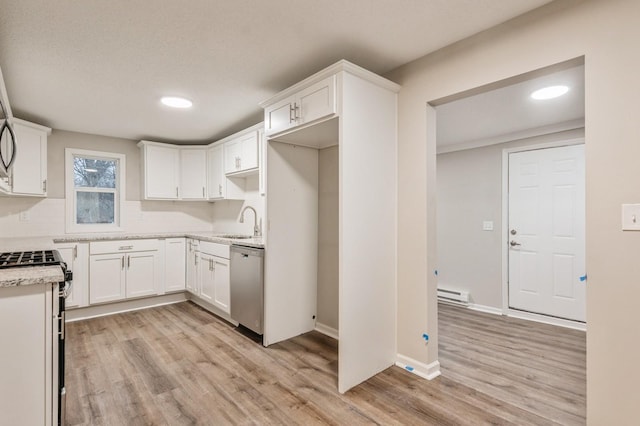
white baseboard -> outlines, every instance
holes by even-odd
[[[67,310],[65,314],[66,322],[70,322],[121,313],[150,308],[164,305],[182,302],[187,300],[183,291],[179,293],[169,294],[140,299],[128,300],[124,301]]]
[[[507,312],[508,316],[521,319],[534,321],[547,324],[569,328],[578,330],[582,331],[586,331],[587,325],[585,323],[569,320],[538,314],[518,310],[509,308]]]
[[[396,366],[400,367],[418,376],[428,380],[431,380],[437,377],[441,374],[439,361],[435,361],[429,364],[425,364],[423,363],[405,356],[398,354],[396,362]]]
[[[501,308],[497,308],[489,306],[476,304],[470,304],[467,308],[477,311],[487,313],[498,315],[503,315],[503,311]]]
[[[316,323],[315,330],[322,334],[323,334],[336,340],[339,340],[339,333],[337,329],[333,328],[321,323]]]

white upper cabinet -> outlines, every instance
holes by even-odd
[[[259,155],[258,132],[254,130],[246,134],[224,143],[224,149],[225,173],[228,174],[244,173],[257,171],[259,166]]]
[[[34,196],[44,197],[47,193],[47,137],[51,133],[51,129],[14,118],[11,121],[16,138],[16,152],[15,161],[10,171],[11,193],[15,195]]]
[[[143,185],[144,193],[144,199],[154,199],[175,200],[179,198],[179,180],[180,152],[178,148],[172,145],[141,141],[138,145],[142,150]]]
[[[333,75],[306,87],[301,87],[299,91],[287,97],[265,107],[265,134],[269,136],[292,129],[296,127],[311,123],[323,118],[336,114],[336,76]]]
[[[207,147],[180,147],[175,145],[145,141],[141,141],[138,145],[141,149],[142,156],[143,184],[144,199],[149,200],[207,200],[206,190],[207,182]]]
[[[182,148],[180,151],[180,198],[184,200],[203,200],[207,198],[206,188],[207,184],[207,152],[206,148]]]

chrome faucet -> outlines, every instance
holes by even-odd
[[[254,237],[258,237],[262,236],[262,221],[260,218],[260,224],[258,224],[258,218],[256,210],[253,207],[246,205],[241,212],[239,221],[240,223],[244,223],[244,214],[247,209],[249,209],[253,211],[254,215]]]

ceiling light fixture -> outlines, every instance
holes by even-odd
[[[569,91],[569,87],[562,85],[553,86],[547,87],[534,91],[531,95],[532,98],[538,100],[543,100],[552,99],[561,96],[565,94]]]
[[[192,102],[186,98],[165,96],[161,98],[161,101],[164,105],[175,108],[189,108],[192,106]]]

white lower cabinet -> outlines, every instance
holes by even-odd
[[[154,295],[158,293],[162,269],[158,257],[159,240],[124,240],[122,241],[103,241],[90,243],[89,280],[89,304],[95,304],[116,301],[129,298],[134,298]]]
[[[230,281],[229,260],[204,253],[200,253],[198,273],[200,297],[226,313],[230,313]]]
[[[197,295],[198,293],[197,271],[198,263],[198,245],[199,241],[192,239],[187,239],[187,245],[186,249],[187,253],[186,260],[186,290],[193,294]]]
[[[120,300],[125,298],[125,259],[123,254],[117,253],[111,254],[91,255],[90,260],[90,304],[102,303]]]
[[[186,283],[186,243],[185,238],[167,238],[165,241],[164,279],[165,285],[165,292],[184,291]]]

